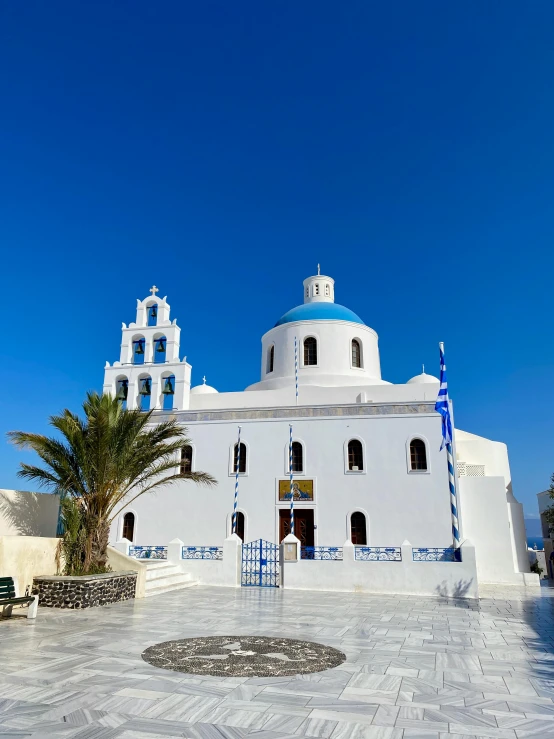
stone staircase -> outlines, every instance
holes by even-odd
[[[145,597],[149,597],[176,590],[192,587],[198,584],[198,581],[193,579],[191,574],[184,572],[179,564],[175,564],[165,561],[153,561],[147,563]]]

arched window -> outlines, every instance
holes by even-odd
[[[122,537],[132,542],[133,542],[134,538],[134,533],[135,517],[132,512],[127,512],[124,516],[123,520],[123,524]]]
[[[410,443],[410,458],[411,470],[421,470],[426,471],[427,469],[426,447],[424,442],[420,439],[413,439]]]
[[[165,336],[162,336],[154,339],[154,363],[164,363],[166,360],[166,356],[167,340]]]
[[[162,384],[163,409],[167,411],[173,410],[174,406],[175,380],[175,375],[170,376],[161,378]]]
[[[316,296],[319,295],[319,283],[316,283],[315,286],[314,293]]]
[[[150,377],[139,378],[139,385],[138,406],[140,410],[145,411],[150,410],[151,400],[152,381]]]
[[[128,378],[119,378],[116,382],[116,399],[120,401],[123,408],[125,409],[127,408],[128,388]]]
[[[266,373],[270,373],[274,371],[274,360],[275,346],[273,345],[269,348],[267,356],[267,368]]]
[[[301,443],[295,440],[292,444],[292,471],[299,473],[303,472],[303,447]]]
[[[361,363],[361,349],[360,344],[358,340],[354,339],[351,344],[352,358],[352,366],[356,368],[361,368],[362,364]]]
[[[240,445],[240,460],[239,457],[239,449],[238,444],[234,444],[234,455],[233,472],[236,473],[237,471],[237,461],[238,463],[238,470],[240,474],[246,474],[246,448],[245,444],[241,442]]]
[[[133,364],[144,364],[145,346],[145,339],[142,337],[133,341]]]
[[[364,546],[367,545],[367,538],[366,517],[362,512],[356,511],[351,516],[351,540],[352,544]]]
[[[325,295],[328,296],[330,295],[330,288],[329,284],[326,284],[325,287]]]
[[[348,469],[351,471],[358,471],[363,470],[363,450],[362,443],[356,439],[352,439],[348,444]]]
[[[192,461],[193,451],[191,445],[185,445],[181,450],[180,474],[186,474],[192,472]]]
[[[307,366],[313,365],[317,365],[317,340],[313,337],[309,337],[304,340],[304,365]]]
[[[245,518],[243,512],[238,512],[236,520],[236,533],[244,543],[245,529]]]
[[[154,304],[147,307],[147,325],[151,327],[152,326],[157,326],[158,306]]]

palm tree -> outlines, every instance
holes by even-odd
[[[82,574],[107,571],[107,549],[110,525],[122,510],[139,496],[183,479],[207,486],[218,484],[212,476],[203,472],[180,472],[176,458],[182,447],[190,442],[186,435],[188,431],[174,419],[153,424],[152,411],[126,410],[112,395],[90,392],[83,405],[84,419],[65,409],[61,415],[50,417],[50,425],[60,433],[61,439],[19,431],[9,432],[8,437],[17,447],[33,449],[43,462],[43,466],[21,463],[20,477],[34,481],[60,495],[61,500],[69,498],[81,512],[83,539],[81,556]]]

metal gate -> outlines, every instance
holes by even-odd
[[[279,549],[277,545],[261,539],[242,545],[242,573],[241,582],[242,586],[279,587]]]

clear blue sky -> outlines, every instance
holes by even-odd
[[[459,427],[509,444],[515,492],[530,513],[536,513],[535,493],[546,488],[554,468],[552,383],[554,364],[552,313],[554,166],[554,4],[550,2],[324,2],[58,2],[4,0],[0,8],[0,226],[3,339],[1,343],[0,487],[22,486],[15,476],[21,454],[8,446],[3,433],[10,429],[45,431],[47,416],[67,407],[77,410],[86,390],[101,387],[104,362],[118,359],[121,321],[133,321],[136,302],[156,282],[182,326],[182,351],[192,364],[195,385],[204,374],[220,391],[241,389],[258,378],[260,338],[286,310],[302,301],[301,281],[320,264],[336,281],[336,297],[379,333],[384,378],[402,383],[421,369],[438,373],[437,341],[446,341],[450,386]]]

